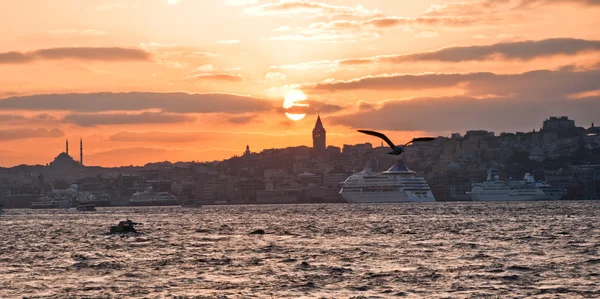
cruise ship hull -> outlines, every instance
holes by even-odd
[[[559,200],[567,193],[562,189],[553,187],[547,184],[535,181],[534,177],[529,173],[525,173],[523,180],[519,181],[503,181],[499,179],[498,170],[491,168],[488,171],[487,180],[481,183],[476,183],[472,185],[472,189],[469,193],[473,201],[542,201]]]
[[[373,192],[341,192],[342,196],[350,203],[392,203],[415,202],[435,202],[435,199],[432,193],[430,192],[426,195],[417,196],[411,193],[405,194],[408,192],[381,192],[378,194],[373,194]]]
[[[398,160],[396,164],[386,171],[379,173],[373,173],[368,170],[354,174],[347,178],[341,185],[340,193],[345,200],[351,203],[393,203],[416,202],[435,202],[436,200],[424,178],[417,176],[415,172],[409,170],[402,160]]]
[[[556,200],[560,200],[564,194],[545,195],[547,194],[527,195],[514,195],[503,193],[504,194],[476,193],[471,193],[471,197],[473,201],[537,201]]]
[[[143,201],[131,201],[129,202],[130,206],[178,206],[181,204],[175,199],[171,200],[163,200]]]

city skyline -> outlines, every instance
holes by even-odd
[[[318,114],[312,132],[312,146],[304,144],[279,148],[263,148],[256,150],[251,150],[248,140],[244,146],[245,150],[240,154],[236,153],[222,159],[208,160],[208,159],[174,160],[170,159],[160,160],[150,160],[150,161],[138,159],[138,163],[107,165],[83,165],[83,139],[80,138],[79,147],[79,160],[69,153],[68,137],[65,140],[65,149],[57,154],[51,154],[54,164],[58,160],[64,160],[58,163],[65,163],[64,159],[69,160],[67,163],[73,163],[84,166],[101,167],[127,167],[131,166],[138,167],[145,166],[149,164],[166,162],[173,163],[185,163],[194,162],[199,163],[206,162],[225,161],[229,159],[252,154],[258,154],[263,152],[263,150],[281,150],[287,148],[292,148],[303,147],[310,148],[312,157],[320,160],[326,156],[324,151],[331,146],[336,147],[338,151],[342,151],[346,147],[360,146],[368,144],[374,148],[379,147],[388,148],[388,145],[376,137],[364,137],[370,140],[354,144],[333,145],[327,143],[326,138],[327,132]],[[433,137],[449,140],[457,138],[467,137],[469,133],[474,134],[478,134],[482,133],[489,134],[493,137],[500,137],[504,134],[520,134],[543,133],[545,129],[546,132],[568,128],[581,128],[588,132],[597,132],[598,128],[592,122],[590,126],[581,126],[567,116],[548,116],[539,127],[539,132],[536,128],[530,131],[500,132],[490,131],[472,128],[464,132],[454,132],[449,135],[441,135]],[[52,165],[53,162],[49,161],[42,163],[30,164],[28,166],[43,165]],[[598,133],[586,133],[580,137],[595,137]],[[8,168],[16,166],[27,165],[26,162],[14,165],[1,167]]]
[[[182,0],[120,1],[25,1],[0,3],[0,25],[11,29],[0,37],[0,166],[49,163],[64,146],[59,139],[86,140],[86,165],[117,166],[162,161],[222,160],[243,152],[247,139],[253,151],[311,144],[311,134],[318,110],[327,132],[327,145],[379,143],[356,132],[356,128],[379,130],[400,143],[418,136],[448,136],[454,132],[481,129],[497,132],[536,131],[546,117],[566,115],[584,128],[599,122],[596,111],[600,111],[600,19],[600,5],[593,1],[505,0],[441,1],[429,0],[416,3],[392,1],[279,1],[237,0],[201,1]]]

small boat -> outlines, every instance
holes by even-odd
[[[79,211],[96,211],[95,205],[93,204],[81,204],[76,207],[76,209]]]
[[[125,221],[120,221],[118,225],[116,226],[111,226],[110,229],[110,233],[127,233],[131,232],[133,233],[137,233],[134,226],[137,225],[144,225],[141,223],[132,222],[132,221],[128,219]]]

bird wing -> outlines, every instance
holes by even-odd
[[[403,146],[406,146],[411,143],[421,141],[431,141],[437,139],[433,137],[422,137],[418,138],[414,138]]]
[[[384,134],[378,132],[366,130],[356,130],[359,132],[370,135],[378,137],[382,139],[393,149],[395,148],[395,144],[390,141]]]

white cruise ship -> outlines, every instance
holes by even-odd
[[[487,180],[481,183],[473,183],[470,194],[473,201],[525,201],[548,200],[558,200],[567,194],[565,190],[540,182],[536,182],[530,173],[526,173],[523,180],[515,181],[504,181],[500,180],[496,169],[489,169],[487,173]]]
[[[148,187],[147,189],[142,192],[138,192],[134,193],[128,203],[133,206],[167,206],[180,205],[178,201],[175,196],[167,192],[153,192],[152,187]]]
[[[339,193],[349,202],[354,203],[388,203],[411,202],[436,202],[430,188],[424,178],[417,176],[415,172],[408,169],[401,159],[397,163],[386,171],[379,173],[373,173],[368,169],[359,173],[354,174],[349,177],[342,183],[342,187]]]

